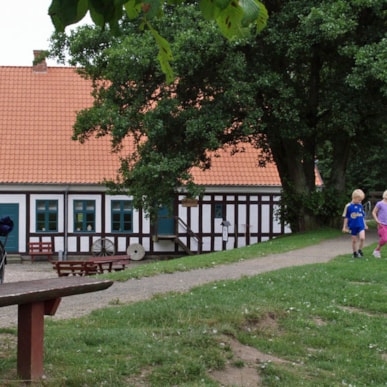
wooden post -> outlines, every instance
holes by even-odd
[[[43,374],[44,332],[44,302],[38,302],[36,303],[26,304],[18,306],[18,333],[17,356],[17,370],[19,376],[26,380],[32,380],[40,378]]]
[[[17,371],[19,376],[25,380],[31,381],[39,379],[43,376],[44,340],[44,315],[54,315],[60,303],[62,297],[91,292],[106,289],[112,285],[114,281],[106,280],[101,280],[84,277],[80,277],[64,278],[60,278],[26,281],[2,284],[0,288],[0,307],[18,304],[18,331],[17,354]]]

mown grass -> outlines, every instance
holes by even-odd
[[[387,384],[387,338],[386,329],[387,305],[385,301],[387,290],[387,270],[385,260],[372,259],[372,246],[364,248],[366,258],[355,260],[343,255],[326,264],[319,264],[284,269],[238,280],[220,281],[196,288],[185,294],[173,293],[157,296],[151,300],[125,305],[115,305],[92,313],[85,318],[46,322],[45,347],[45,365],[46,379],[35,385],[49,386],[217,386],[216,382],[209,377],[209,370],[222,369],[228,360],[235,358],[235,364],[242,369],[246,365],[235,356],[226,342],[231,337],[245,344],[282,359],[282,363],[272,362],[257,363],[256,367],[264,386],[381,386]],[[20,385],[15,376],[16,350],[13,345],[0,347],[0,384],[6,386]],[[278,245],[272,241],[270,252],[290,246],[302,246],[307,238],[293,235],[282,238]],[[15,330],[0,330],[5,340],[14,340]]]

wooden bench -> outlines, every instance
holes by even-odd
[[[99,273],[99,267],[94,263],[89,261],[75,260],[71,260],[67,261],[60,261],[52,262],[54,271],[55,269],[59,277],[68,276],[81,276],[94,275]]]
[[[120,271],[126,269],[126,267],[130,262],[130,255],[117,255],[115,256],[92,257],[88,259],[88,262],[95,263],[98,267],[100,275],[105,272]]]
[[[53,254],[52,247],[52,243],[50,242],[29,242],[28,245],[28,252],[31,257],[31,261],[33,264],[35,257],[36,256],[47,256],[49,261],[51,261]]]
[[[0,307],[12,305],[18,305],[18,331],[17,354],[17,373],[22,378],[29,381],[38,379],[43,376],[44,334],[44,315],[54,315],[60,303],[62,297],[97,291],[105,289],[112,285],[114,281],[106,280],[100,280],[88,277],[71,277],[67,278],[57,278],[7,283],[0,285]]]

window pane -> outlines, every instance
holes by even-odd
[[[124,222],[130,222],[131,224],[132,218],[132,214],[124,214],[123,219],[124,217]]]
[[[112,210],[115,211],[120,211],[120,202],[118,201],[112,201]]]
[[[53,232],[58,230],[58,200],[36,200],[36,231],[49,231]]]
[[[115,214],[112,215],[112,219],[113,223],[119,223],[120,221],[120,214],[115,213]]]
[[[58,207],[57,201],[49,201],[49,210],[52,211],[57,211],[57,205]]]
[[[76,211],[82,211],[83,207],[83,205],[81,201],[75,201],[74,203],[74,207]]]
[[[57,213],[49,213],[48,216],[48,230],[51,231],[57,231]]]
[[[125,214],[124,217],[124,230],[127,231],[132,231],[132,214]]]
[[[132,209],[132,203],[129,201],[125,201],[124,204],[123,209],[124,207],[124,211],[131,211]]]
[[[86,215],[85,213],[86,219],[86,223],[90,224],[94,224],[94,214],[87,213]]]
[[[39,222],[38,220],[37,225],[37,230],[35,231],[45,231],[45,223],[43,222]]]
[[[37,217],[37,222],[39,222],[44,223],[45,219],[45,214],[43,213],[38,213],[36,217]]]
[[[45,202],[43,201],[37,201],[37,210],[40,211],[44,211],[45,209]]]
[[[223,219],[223,205],[221,204],[215,204],[214,210],[214,214],[215,218],[219,218]]]
[[[132,202],[128,200],[124,200],[122,201],[112,201],[111,205],[112,231],[121,232],[132,232]]]
[[[88,232],[95,231],[95,201],[89,200],[83,201],[77,200],[79,201],[74,201],[74,231],[86,231]]]
[[[48,231],[57,231],[57,229],[56,222],[50,222],[48,225]]]

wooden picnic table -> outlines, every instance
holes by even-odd
[[[118,255],[116,256],[92,257],[85,260],[80,260],[58,261],[52,262],[53,266],[53,269],[57,271],[59,277],[66,276],[87,276],[91,275],[102,274],[105,272],[120,271],[125,269],[130,262],[130,255]]]
[[[115,256],[92,257],[88,259],[88,262],[92,262],[93,264],[97,265],[100,273],[116,271],[124,270],[130,262],[130,255],[117,255]]]
[[[7,283],[0,285],[0,307],[14,305],[18,305],[18,332],[17,355],[17,371],[19,376],[26,380],[35,380],[41,378],[43,373],[44,315],[54,315],[60,303],[62,297],[103,290],[111,286],[114,281],[106,280],[101,280],[85,276],[87,277],[65,277]]]

